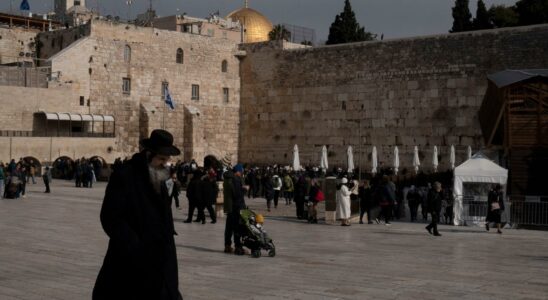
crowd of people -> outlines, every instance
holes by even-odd
[[[26,188],[27,184],[37,184],[36,177],[40,172],[39,167],[32,159],[25,160],[21,157],[17,163],[13,158],[7,165],[0,161],[0,197],[3,198],[9,199],[26,198]],[[42,177],[46,186],[46,193],[50,193],[49,184],[51,181],[51,171],[49,167],[46,167],[42,175]]]
[[[297,219],[314,223],[318,223],[318,204],[325,200],[325,192],[322,188],[322,181],[327,177],[337,177],[336,193],[337,211],[336,217],[341,220],[341,226],[350,226],[351,206],[359,206],[359,223],[391,225],[392,220],[408,219],[412,222],[430,222],[426,229],[432,235],[441,237],[436,224],[453,224],[454,214],[453,210],[454,202],[450,180],[432,180],[432,184],[420,176],[411,180],[393,181],[388,170],[360,181],[356,174],[344,172],[339,168],[326,173],[317,168],[307,168],[296,173],[288,167],[275,166],[256,167],[246,166],[241,171],[242,186],[245,187],[245,195],[250,199],[260,198],[265,200],[266,210],[269,212],[281,205],[294,206]],[[217,222],[214,207],[219,191],[217,182],[224,180],[224,174],[234,172],[221,165],[204,167],[199,167],[195,160],[188,162],[179,161],[170,166],[171,179],[175,187],[170,195],[171,202],[175,202],[176,209],[180,209],[179,196],[181,189],[185,189],[188,202],[188,211],[185,223],[197,222],[206,224],[206,209],[213,224]],[[489,201],[489,215],[486,219],[500,225],[500,220],[496,219],[497,212],[491,213],[491,205]]]

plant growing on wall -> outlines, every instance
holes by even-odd
[[[357,22],[354,11],[353,11],[349,0],[345,0],[345,5],[343,10],[340,14],[335,17],[335,21],[330,26],[328,39],[326,43],[327,45],[334,44],[338,44],[356,42],[374,40],[376,35],[365,31],[364,27],[361,27],[359,23]]]

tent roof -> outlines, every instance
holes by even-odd
[[[466,177],[468,182],[485,182],[484,178],[489,177],[498,178],[506,182],[508,175],[508,170],[501,167],[487,158],[480,154],[476,154],[470,159],[466,161],[457,167],[456,167],[454,171],[455,177]]]
[[[493,82],[498,88],[502,88],[512,84],[527,80],[531,78],[538,77],[543,77],[548,78],[548,69],[524,69],[522,70],[506,70],[491,74],[487,76],[489,80]]]

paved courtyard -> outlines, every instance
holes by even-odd
[[[468,228],[441,226],[442,238],[437,238],[427,235],[423,224],[395,223],[391,226],[354,224],[350,227],[304,224],[293,217],[293,207],[287,208],[282,203],[277,211],[267,217],[265,226],[275,241],[278,254],[275,258],[263,257],[258,259],[222,254],[224,219],[216,224],[185,224],[181,222],[186,216],[186,210],[175,210],[176,229],[179,234],[176,239],[179,262],[180,288],[185,299],[535,299],[548,299],[548,232],[519,230],[505,230],[503,235],[485,232],[479,228]],[[43,194],[43,184],[29,185],[27,198],[15,200],[0,200],[0,299],[90,299],[95,279],[102,262],[108,241],[99,223],[99,214],[105,183],[100,183],[92,189],[75,189],[70,182],[54,181],[52,194]],[[258,210],[264,210],[264,200],[248,200],[248,204]]]

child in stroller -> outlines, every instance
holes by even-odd
[[[243,245],[251,250],[251,255],[256,258],[261,257],[261,249],[267,250],[270,257],[276,256],[275,247],[272,240],[263,229],[264,217],[248,209],[240,210],[240,228],[239,228],[243,244]]]

